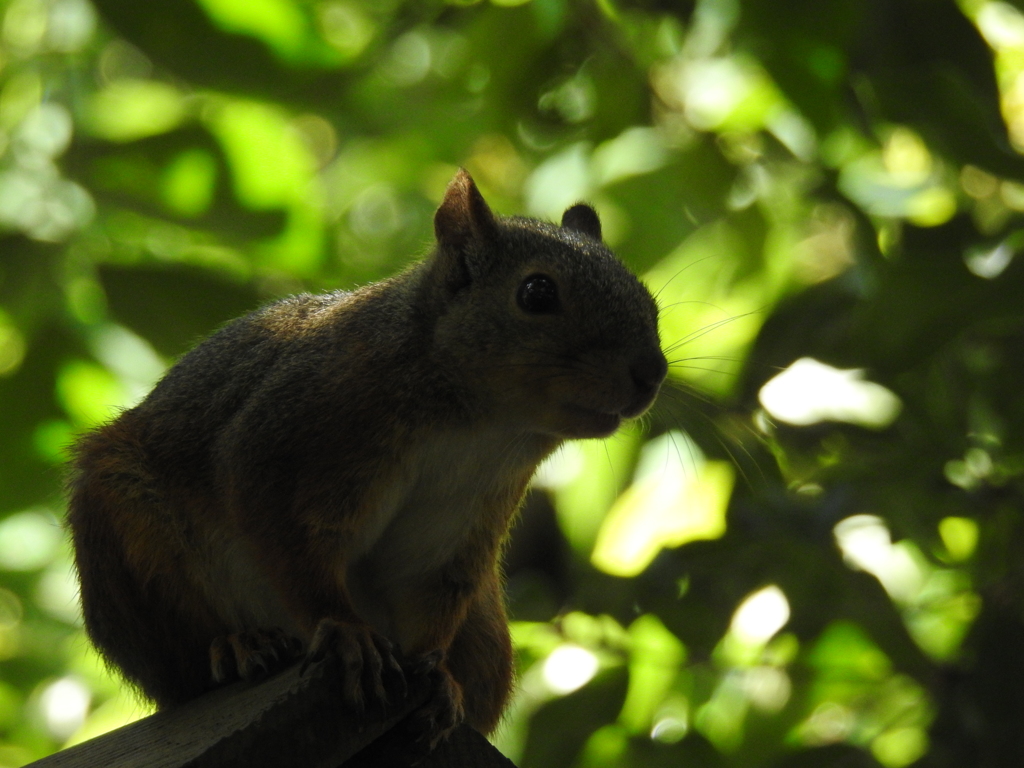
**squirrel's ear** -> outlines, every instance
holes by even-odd
[[[584,203],[577,203],[564,212],[561,223],[562,228],[571,229],[591,237],[597,241],[601,241],[601,224],[597,213],[592,207]]]
[[[459,247],[474,239],[487,239],[497,230],[494,216],[468,172],[461,168],[447,187],[444,198],[434,217],[434,227],[437,240],[443,245]]]

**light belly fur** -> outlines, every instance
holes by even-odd
[[[381,482],[372,522],[363,531],[377,533],[372,537],[364,535],[349,562],[346,576],[350,595],[359,614],[379,631],[387,635],[391,631],[390,606],[386,604],[386,595],[406,593],[453,559],[474,525],[490,514],[496,496],[508,496],[504,482],[520,473],[508,470],[528,460],[525,439],[503,431],[473,433],[452,431],[432,437],[412,451],[406,464]]]
[[[415,586],[454,557],[475,522],[479,522],[496,495],[508,495],[500,480],[514,475],[509,465],[522,465],[530,452],[523,437],[499,432],[476,434],[449,432],[433,437],[410,452],[407,461],[379,481],[377,488],[367,496],[374,501],[357,538],[345,550],[345,583],[357,613],[382,634],[391,635],[392,625],[387,597]],[[207,542],[208,557],[202,557],[204,573],[198,582],[217,586],[207,596],[221,617],[234,630],[275,626],[301,638],[303,633],[286,609],[282,598],[239,538],[222,536],[220,542]]]

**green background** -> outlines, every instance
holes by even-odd
[[[495,743],[521,766],[1007,766],[1024,764],[1024,574],[1021,519],[1024,418],[1024,228],[1024,4],[970,0],[794,0],[405,2],[393,0],[0,0],[0,766],[17,766],[150,712],[107,672],[82,635],[63,517],[62,466],[72,436],[139,400],[174,359],[227,319],[294,291],[356,287],[392,273],[431,248],[431,215],[456,167],[467,166],[495,211],[553,218],[582,198],[600,211],[608,242],[657,294],[672,373],[651,414],[608,440],[569,445],[542,469],[508,549],[509,597],[520,672],[519,694]]]

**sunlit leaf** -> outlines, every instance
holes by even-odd
[[[605,441],[587,441],[561,449],[575,454],[578,458],[578,468],[555,491],[556,508],[561,529],[571,545],[579,552],[588,552],[592,549],[605,515],[617,496],[628,472],[639,443],[639,433],[626,430]]]
[[[71,361],[61,368],[56,382],[57,396],[65,410],[75,423],[82,426],[94,426],[106,421],[115,415],[119,409],[128,404],[128,394],[118,380],[106,369],[94,364],[83,361]]]
[[[630,681],[626,699],[619,717],[619,722],[633,733],[643,733],[649,731],[654,723],[655,714],[673,685],[680,666],[686,659],[685,647],[654,615],[648,614],[639,618],[629,627],[630,645],[630,656],[629,667]]]
[[[165,171],[164,175],[162,195],[165,202],[175,212],[187,216],[196,216],[206,211],[212,202],[217,171],[217,166],[213,157],[201,150],[188,150],[177,157]]]
[[[318,196],[313,177],[315,166],[314,159],[280,109],[273,106],[249,101],[235,100],[223,103],[210,110],[208,118],[211,129],[220,141],[230,164],[236,195],[242,204],[255,210],[284,209],[289,213],[285,230],[277,239],[262,246],[266,260],[273,265],[302,275],[311,272],[319,262],[322,246],[322,221],[315,204]]]
[[[299,4],[290,0],[199,0],[199,3],[217,24],[227,31],[246,33],[259,38],[286,57],[296,56],[305,41],[308,21]]]
[[[885,655],[871,640],[858,625],[848,622],[840,622],[831,625],[819,638],[810,653],[809,662],[821,673],[839,680],[843,678],[877,681],[887,676],[891,670],[891,663]]]
[[[677,433],[669,433],[644,446],[634,483],[617,500],[603,522],[591,559],[598,568],[617,576],[632,576],[642,572],[663,547],[676,547],[693,540],[719,538],[725,531],[725,516],[734,478],[733,465],[717,461],[706,461],[687,436]]]
[[[171,85],[153,80],[126,80],[116,81],[92,96],[87,108],[86,128],[96,136],[116,142],[128,142],[170,131],[180,124],[187,114],[186,101],[182,94]]]
[[[974,520],[964,517],[947,517],[939,522],[939,533],[951,559],[955,561],[963,561],[969,559],[974,552],[978,541],[979,529],[978,525]]]

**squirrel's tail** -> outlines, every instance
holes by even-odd
[[[208,656],[210,636],[185,638],[183,634],[197,625],[193,616],[184,621],[183,612],[194,589],[185,583],[180,568],[176,579],[152,578],[159,571],[175,570],[176,564],[167,556],[166,517],[161,514],[161,499],[147,463],[143,447],[133,434],[128,413],[121,418],[85,436],[76,446],[67,520],[74,543],[84,621],[87,632],[108,663],[119,668],[129,682],[163,707],[187,700],[211,687]],[[194,604],[198,608],[203,602],[197,595]],[[182,588],[168,589],[168,583]]]

